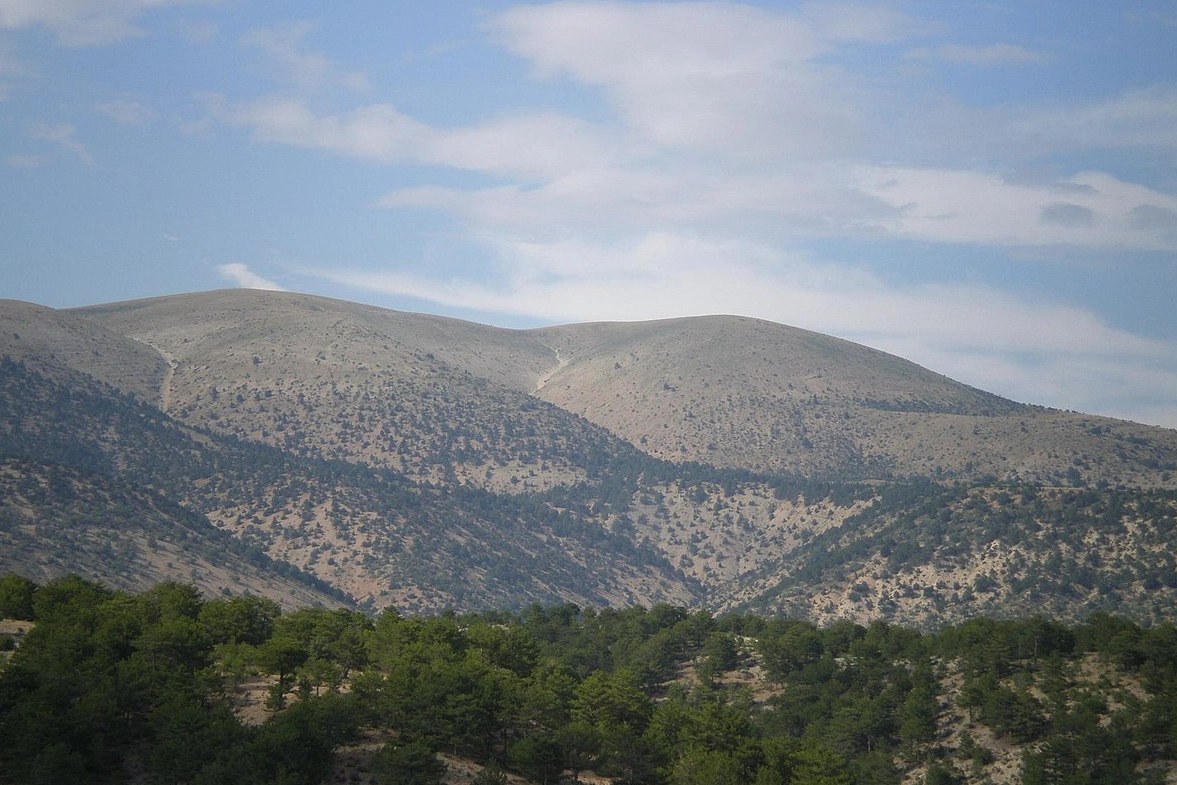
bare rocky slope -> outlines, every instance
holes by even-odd
[[[1011,479],[1058,483],[1074,469],[1084,481],[1173,486],[1177,476],[1156,471],[1159,466],[1172,467],[1177,453],[1177,431],[1019,404],[956,382],[900,358],[839,339],[749,318],[708,317],[633,324],[576,325],[539,331],[536,335],[559,351],[562,365],[535,394],[610,429],[657,457],[767,472],[855,478],[935,477],[945,479]]]
[[[425,471],[438,448],[428,445],[428,432],[444,430],[447,422],[472,412],[482,422],[463,438],[448,433],[440,441],[486,449],[502,434],[487,434],[485,420],[531,426],[524,395],[549,402],[604,428],[654,457],[763,472],[864,479],[931,476],[943,479],[1013,479],[1056,484],[1075,481],[1177,488],[1177,431],[1016,403],[956,382],[900,358],[828,336],[748,318],[721,316],[634,323],[587,324],[517,331],[294,294],[231,290],[85,308],[74,313],[159,351],[175,368],[158,393],[168,411],[184,420],[282,444],[290,428],[279,431],[284,419],[297,419],[305,436],[339,455]],[[351,422],[347,439],[332,434],[340,425],[326,413],[371,405],[373,418]],[[465,470],[480,476],[500,456],[462,462]],[[412,414],[381,405],[390,400],[411,401]],[[558,463],[549,473],[571,468]]]
[[[81,469],[160,494],[277,561],[295,565],[370,607],[471,608],[569,600],[587,604],[655,602],[791,613],[817,618],[885,618],[921,624],[978,614],[1009,615],[1045,609],[1072,618],[1095,609],[1122,609],[1140,618],[1161,618],[1177,609],[1177,582],[1170,553],[1177,549],[1177,431],[1014,403],[864,346],[764,321],[729,316],[509,330],[297,294],[230,290],[57,311],[24,303],[0,302],[0,342],[9,394],[0,411],[0,454],[53,467],[87,455]],[[70,391],[90,409],[83,419],[71,414]]]

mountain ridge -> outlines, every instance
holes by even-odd
[[[0,455],[57,464],[71,448],[87,456],[89,472],[146,488],[206,517],[210,525],[347,593],[355,603],[414,611],[572,601],[583,605],[668,602],[717,610],[750,608],[822,618],[884,618],[925,625],[979,613],[1003,615],[1045,606],[1069,616],[1122,607],[1147,620],[1177,611],[1177,588],[1164,579],[1177,545],[1177,431],[1007,401],[891,355],[835,338],[741,316],[709,316],[632,323],[608,322],[515,330],[292,293],[224,290],[61,310],[0,301],[0,355],[10,356]],[[50,378],[62,393],[39,393]]]
[[[1157,481],[1152,466],[1133,466],[1140,461],[1177,468],[1177,431],[1017,403],[960,383],[898,357],[843,340],[761,320],[729,316],[690,317],[646,322],[605,322],[522,330],[488,327],[456,319],[405,313],[303,295],[226,290],[81,309],[73,312],[177,357],[232,313],[247,313],[251,332],[236,331],[235,381],[263,374],[262,363],[281,358],[285,368],[323,377],[331,365],[334,383],[361,383],[378,390],[371,363],[381,363],[386,373],[422,377],[432,363],[543,400],[602,427],[655,457],[675,461],[690,460],[753,471],[870,479],[921,476],[961,479],[999,478],[1062,483],[1073,465],[1088,482],[1131,484]],[[1097,438],[1106,432],[1120,436],[1118,445]],[[293,361],[297,355],[315,356],[315,363]]]

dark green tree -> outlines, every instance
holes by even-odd
[[[5,618],[21,620],[34,620],[34,615],[33,599],[37,586],[34,582],[20,575],[9,572],[0,577],[0,618]]]
[[[565,759],[562,745],[554,735],[534,735],[522,738],[510,746],[509,755],[511,766],[528,778],[545,785],[556,782],[564,768]]]
[[[228,599],[220,599],[207,602],[200,610],[199,619],[213,644],[239,644],[259,645],[268,639],[273,632],[275,620],[282,613],[277,603],[267,598],[251,596],[241,596]]]

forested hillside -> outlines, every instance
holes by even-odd
[[[139,594],[122,593],[70,576],[40,586],[11,573],[0,579],[0,615],[7,618],[0,635],[0,780],[15,783],[65,782],[314,783],[329,781],[417,784],[473,781],[485,784],[598,776],[619,782],[665,785],[776,785],[1074,783],[1129,785],[1170,781],[1177,773],[1177,629],[1170,623],[1144,628],[1103,612],[1070,626],[1039,616],[1006,621],[978,619],[931,633],[882,623],[814,625],[803,620],[694,612],[670,606],[591,609],[568,604],[501,613],[405,617],[390,609],[373,618],[355,611],[309,608],[283,613],[271,600],[255,597],[205,599],[192,585],[165,582]],[[248,702],[259,686],[265,694],[261,713]]]

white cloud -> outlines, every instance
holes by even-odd
[[[432,186],[401,189],[385,195],[377,204],[389,208],[409,207],[437,209],[459,216],[471,224],[498,232],[514,232],[526,237],[540,233],[570,233],[599,237],[658,228],[729,233],[737,227],[750,235],[819,236],[849,232],[876,232],[875,224],[894,210],[848,187],[849,177],[840,167],[827,165],[798,166],[790,170],[770,169],[759,172],[730,172],[702,166],[635,165],[590,168],[553,178],[536,187],[502,186],[473,191]]]
[[[583,121],[554,113],[525,113],[502,116],[468,128],[437,129],[419,122],[388,104],[364,105],[344,114],[319,116],[303,100],[272,95],[237,105],[228,111],[218,110],[230,123],[250,128],[256,141],[291,145],[383,162],[430,164],[534,180],[555,177],[565,172],[604,166],[620,149],[605,139],[606,133]]]
[[[619,158],[632,155],[606,131],[587,122],[566,115],[534,112],[500,116],[473,127],[431,131],[430,140],[419,153],[419,161],[533,181],[548,181],[577,172],[598,171],[618,162]]]
[[[846,2],[811,2],[800,7],[800,14],[822,38],[832,41],[862,43],[892,43],[916,36],[928,35],[937,30],[940,26],[928,20],[907,16],[888,6],[864,3]]]
[[[641,166],[588,169],[553,178],[534,188],[503,186],[474,191],[454,188],[416,187],[390,192],[377,203],[382,206],[438,209],[459,216],[474,225],[531,234],[544,228],[598,235],[653,227],[731,231],[737,227],[751,233],[789,239],[838,235],[882,239],[887,237],[949,243],[1018,246],[1057,245],[1106,249],[1177,250],[1171,216],[1177,213],[1177,198],[1098,173],[1082,173],[1066,179],[1042,183],[1019,182],[977,171],[878,166],[842,166],[832,163],[750,173],[693,167]]]
[[[1171,354],[1159,349],[1153,354],[1116,355],[1093,347],[1090,354],[1031,351],[1020,352],[984,347],[969,349],[929,346],[914,338],[874,342],[876,348],[909,358],[950,377],[1022,402],[1040,404],[1047,402],[1053,407],[1100,414],[1177,429],[1177,407],[1168,391],[1177,389],[1177,362]]]
[[[11,49],[11,45],[5,41],[0,41],[0,77],[13,77],[24,76],[29,73],[29,69],[27,65],[21,61]]]
[[[157,8],[174,5],[215,3],[221,0],[0,0],[0,29],[19,29],[41,24],[52,30],[60,43],[69,46],[84,46],[105,45],[143,34],[143,30],[134,23],[143,12]]]
[[[217,266],[217,271],[221,277],[230,281],[243,288],[277,291],[287,291],[283,286],[258,275],[249,269],[247,265],[240,263],[231,263]]]
[[[417,273],[334,269],[305,270],[309,274],[373,292],[422,299],[461,309],[512,314],[550,321],[635,320],[710,313],[737,313],[834,334],[898,354],[960,380],[1028,402],[1052,401],[1053,405],[1089,411],[1107,411],[1115,404],[1118,414],[1177,426],[1177,412],[1165,413],[1166,399],[1150,399],[1150,390],[1177,389],[1177,352],[1169,345],[1115,329],[1084,308],[1024,299],[981,284],[890,286],[866,269],[813,261],[783,253],[774,246],[743,240],[719,240],[681,234],[651,233],[626,242],[594,244],[573,241],[533,242],[502,238],[496,243],[499,265],[490,281],[461,276],[433,277]]]
[[[950,242],[1172,249],[1172,230],[1149,228],[1139,210],[1170,210],[1173,198],[1095,173],[1036,188],[973,170],[863,166],[851,154],[870,119],[848,99],[858,92],[846,73],[808,63],[844,39],[884,40],[904,35],[903,19],[888,13],[832,14],[829,7],[810,5],[795,17],[732,4],[698,3],[683,5],[568,2],[515,8],[493,18],[490,27],[511,50],[530,59],[540,75],[565,75],[603,89],[618,106],[620,126],[610,127],[551,112],[512,113],[459,128],[432,128],[388,104],[371,104],[338,114],[318,115],[306,101],[276,95],[245,102],[223,114],[229,122],[250,128],[256,141],[294,145],[388,163],[426,164],[481,172],[508,180],[503,186],[479,191],[425,186],[391,192],[380,203],[388,207],[423,207],[450,211],[475,224],[602,232],[649,227],[675,229],[689,225],[727,229],[736,223],[790,237],[846,233]],[[1086,110],[1090,116],[1142,119],[1169,110],[1153,95]],[[1091,192],[1073,199],[1069,189],[1089,179]],[[297,43],[307,29],[302,25],[278,40]]]
[[[569,76],[582,83],[602,88],[628,128],[643,139],[671,148],[699,150],[740,160],[841,153],[853,148],[866,131],[861,108],[865,98],[843,71],[814,61],[835,46],[828,31],[800,16],[791,16],[742,5],[719,3],[664,4],[572,3],[515,7],[493,18],[491,28],[509,50],[530,60],[540,77]]]
[[[957,350],[986,348],[1013,351],[1083,354],[1092,351],[1137,357],[1163,351],[1164,347],[1108,327],[1085,310],[1022,300],[988,287],[974,285],[889,287],[866,269],[790,256],[771,245],[740,239],[726,240],[660,232],[604,245],[567,240],[548,242],[500,239],[495,243],[499,265],[492,281],[325,269],[307,272],[387,294],[408,295],[462,308],[556,320],[631,320],[704,313],[739,313],[843,335],[868,337],[875,342],[915,336],[926,346]]]
[[[1177,361],[1171,348],[1116,329],[1086,309],[1031,300],[984,285],[887,284],[867,268],[814,262],[790,250],[819,237],[1025,248],[1049,246],[1170,253],[1177,248],[1177,197],[1100,172],[1059,172],[1034,179],[1010,175],[1067,146],[1177,145],[1177,90],[1164,85],[1082,104],[976,108],[890,81],[911,58],[979,67],[1041,63],[1048,55],[1008,44],[974,47],[933,43],[922,50],[889,46],[896,71],[854,72],[847,43],[900,44],[936,30],[882,7],[808,4],[786,13],[730,3],[559,2],[517,7],[490,17],[486,27],[504,47],[530,64],[539,80],[569,80],[602,96],[609,111],[590,120],[543,109],[503,110],[456,127],[432,127],[387,102],[327,113],[309,99],[269,96],[215,109],[218,119],[249,130],[255,141],[291,145],[378,162],[446,167],[491,175],[495,184],[395,187],[376,203],[388,209],[432,209],[457,218],[466,238],[493,248],[493,266],[460,276],[429,275],[405,265],[390,270],[318,269],[308,273],[375,292],[418,298],[455,308],[560,321],[637,319],[719,312],[740,313],[836,334],[901,354],[961,380],[1030,401],[1125,414],[1177,425],[1170,397],[1143,392],[1177,388]],[[313,59],[303,62],[308,85],[330,64]],[[288,43],[296,55],[305,31],[294,29]],[[872,162],[874,148],[900,157]]]
[[[319,117],[315,115],[305,103],[299,100],[275,96],[270,96],[240,104],[227,112],[226,119],[233,124],[250,127],[255,141],[292,145],[385,162],[411,161],[419,157],[430,133],[426,126],[386,104],[363,106],[343,115]]]
[[[330,86],[341,85],[354,90],[365,90],[371,88],[366,75],[360,72],[341,72],[325,54],[304,50],[303,40],[313,31],[314,25],[306,20],[278,28],[252,30],[243,37],[242,42],[246,45],[260,50],[274,66],[281,78],[306,91],[314,91]]]
[[[623,85],[631,80],[675,81],[685,77],[722,78],[735,74],[765,72],[786,61],[803,62],[826,48],[808,26],[796,19],[744,5],[712,3],[672,4],[665,3],[563,2],[537,6],[518,6],[494,17],[489,24],[507,48],[531,61],[541,75],[550,76],[566,73],[583,82],[607,86]]]
[[[858,188],[897,210],[890,217],[878,222],[879,228],[899,237],[940,242],[1033,246],[1038,245],[1060,245],[1151,250],[1177,250],[1171,229],[1139,219],[1142,212],[1160,214],[1177,210],[1177,198],[1103,174],[1086,172],[1056,183],[1032,184],[1009,182],[1000,177],[976,171],[867,166],[857,168]]]
[[[13,92],[13,83],[22,81],[33,75],[32,69],[16,55],[14,48],[9,41],[0,40],[0,103],[11,99]]]

